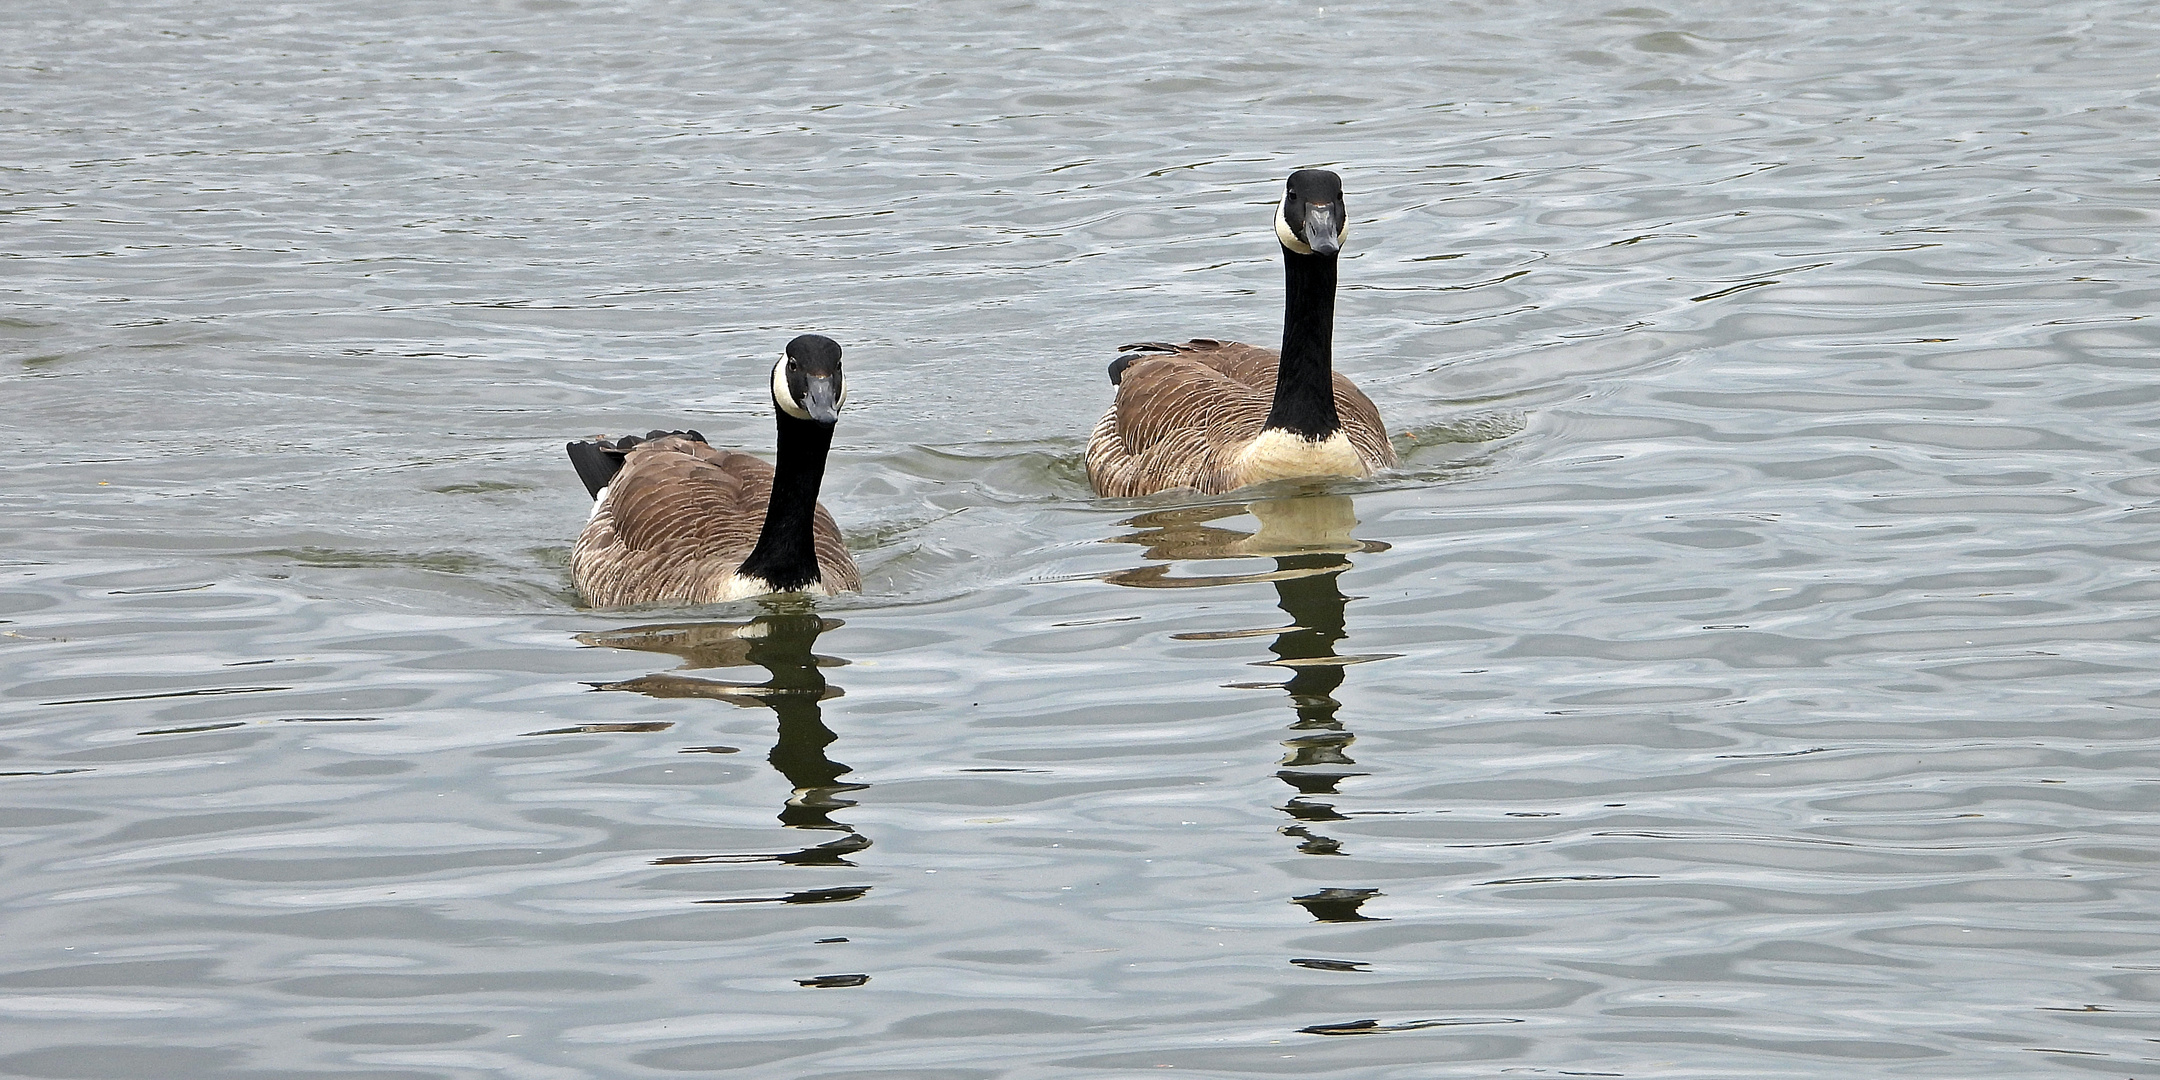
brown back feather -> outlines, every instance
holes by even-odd
[[[588,522],[572,552],[572,569],[578,588],[590,604],[601,607],[657,603],[699,603],[715,601],[756,544],[771,494],[774,469],[758,458],[676,435],[642,443],[628,453],[622,469],[609,484],[607,501]],[[859,591],[860,578],[835,521],[820,503],[814,511],[813,538],[822,584],[831,592]]]
[[[1114,402],[1092,433],[1087,454],[1088,475],[1099,496],[1130,497],[1185,487],[1212,495],[1237,487],[1230,470],[1239,451],[1262,431],[1271,408],[1280,356],[1276,351],[1237,342],[1196,339],[1180,345],[1126,345],[1122,349],[1176,350],[1169,354],[1140,356],[1123,370]],[[1371,469],[1391,468],[1398,463],[1375,406],[1345,375],[1332,374],[1335,401],[1344,432]]]

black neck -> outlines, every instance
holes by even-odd
[[[796,591],[820,582],[813,530],[815,508],[834,426],[777,412],[778,439],[773,488],[758,542],[737,572],[762,579],[778,591]]]
[[[1288,431],[1315,440],[1328,438],[1340,429],[1332,385],[1332,332],[1338,257],[1334,255],[1302,255],[1285,248],[1286,295],[1283,337],[1274,398],[1265,428]]]

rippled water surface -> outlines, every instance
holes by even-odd
[[[0,464],[0,1075],[61,1078],[1078,1077],[2160,1077],[2160,513],[2158,16],[2132,2],[1898,5],[1202,4],[179,3],[0,8]],[[1206,335],[1275,342],[1282,284],[1268,208],[1290,169],[1341,170],[1352,217],[1335,351],[1398,432],[1404,468],[1376,481],[1113,503],[1090,497],[1078,460],[1119,343]],[[561,454],[565,439],[669,425],[768,450],[765,370],[782,341],[813,329],[847,345],[852,388],[825,494],[866,572],[862,597],[624,613],[581,610],[563,565],[588,501]]]

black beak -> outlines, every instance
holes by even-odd
[[[1345,224],[1344,205],[1339,201],[1321,204],[1305,203],[1304,238],[1315,254],[1332,255],[1339,253]]]
[[[836,378],[830,376],[810,376],[805,378],[803,391],[798,400],[813,421],[829,425],[836,424],[839,392]]]

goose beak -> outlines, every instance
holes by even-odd
[[[839,404],[839,391],[835,379],[830,376],[812,376],[806,378],[803,392],[800,398],[800,405],[813,421],[828,425],[836,424]]]
[[[1315,254],[1334,255],[1339,253],[1343,234],[1346,227],[1343,203],[1336,201],[1322,204],[1307,203],[1305,207],[1304,238]]]

